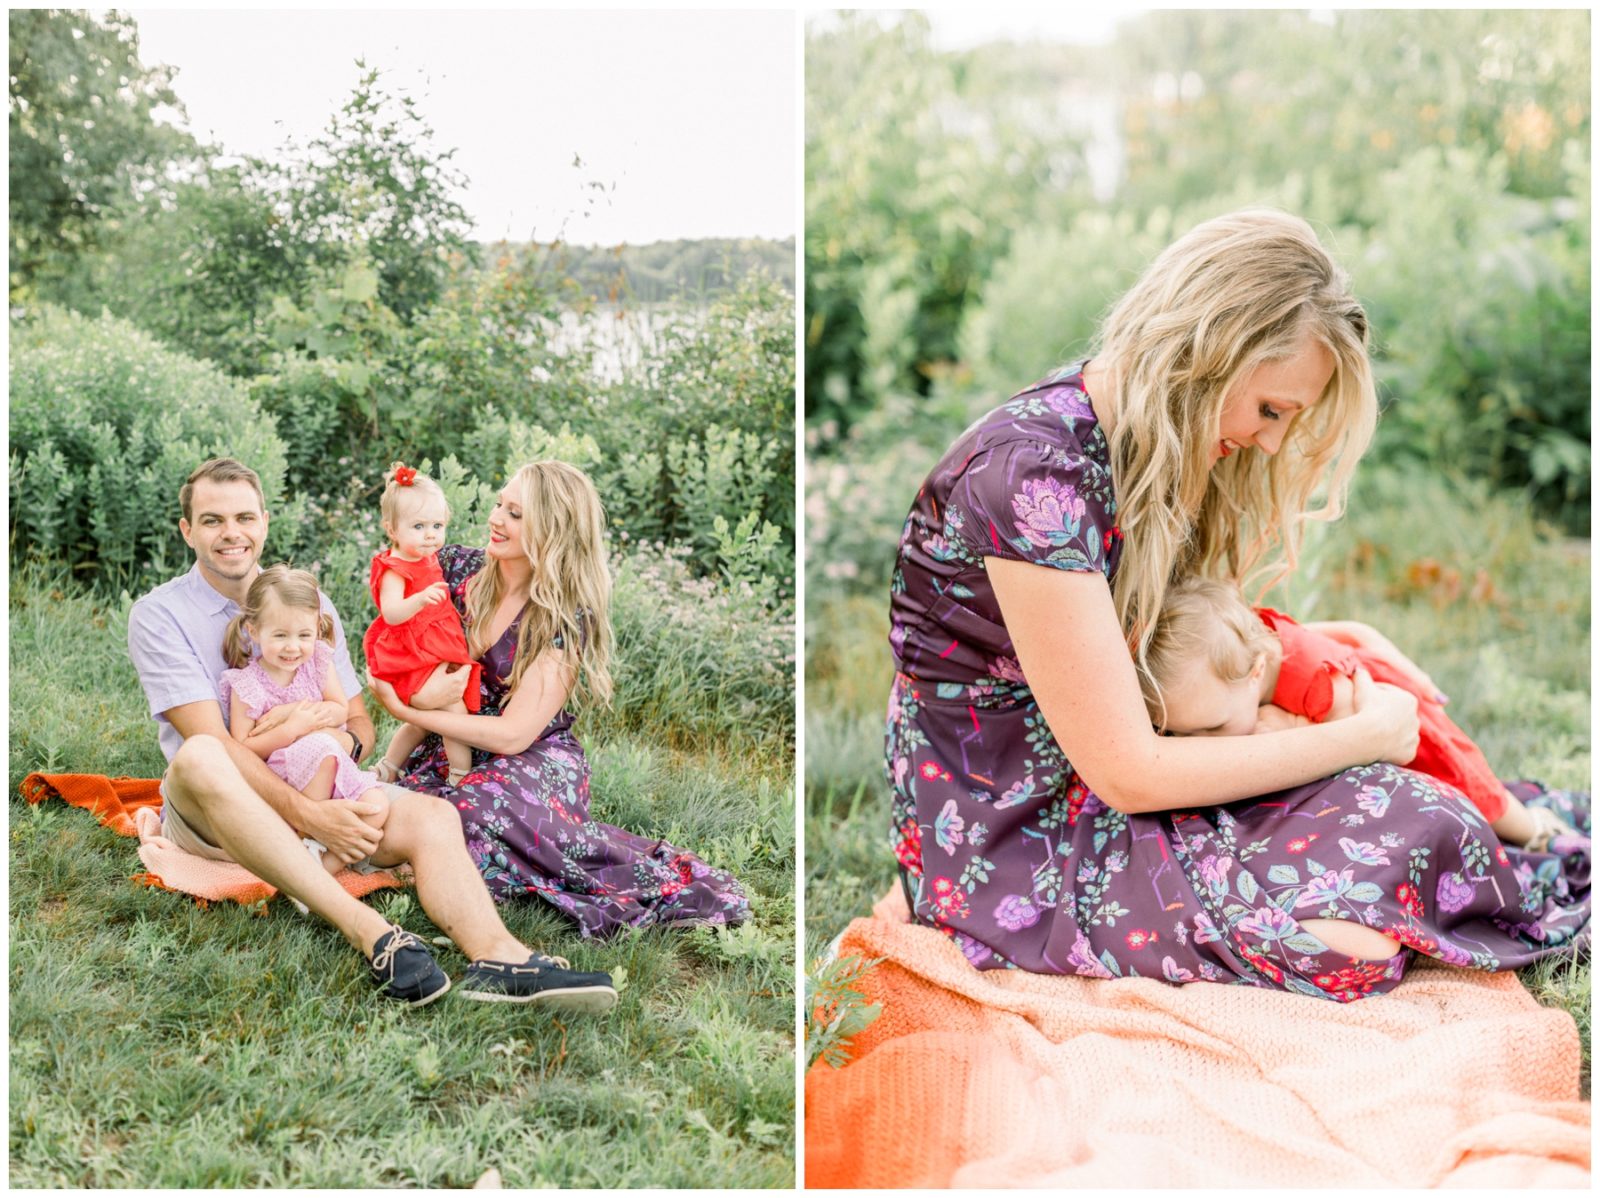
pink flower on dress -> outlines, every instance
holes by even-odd
[[[1054,548],[1067,545],[1077,533],[1085,512],[1085,504],[1072,485],[1045,477],[1025,480],[1021,492],[1013,495],[1012,504],[1018,529],[1029,544],[1041,549]]]
[[[1109,969],[1094,955],[1090,942],[1080,928],[1068,957],[1068,963],[1072,965],[1077,975],[1107,979],[1113,976]]]
[[[1016,657],[997,657],[989,663],[987,669],[990,677],[1019,684],[1026,684],[1026,678],[1023,673]]]

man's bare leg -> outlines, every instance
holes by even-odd
[[[173,803],[193,830],[259,877],[301,902],[336,928],[364,955],[370,957],[376,940],[391,926],[376,912],[351,896],[308,854],[300,837],[245,781],[218,740],[200,734],[185,741],[169,767],[165,785],[166,801]]]
[[[391,788],[391,805],[383,842],[371,859],[379,866],[409,861],[414,871],[419,902],[428,915],[470,959],[521,963],[529,958],[531,950],[510,934],[501,921],[493,901],[465,845],[459,816],[445,799]]]

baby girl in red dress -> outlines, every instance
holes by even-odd
[[[1236,588],[1210,579],[1190,578],[1170,588],[1149,652],[1150,679],[1145,682],[1145,699],[1157,728],[1171,735],[1246,735],[1353,715],[1354,675],[1363,668],[1373,680],[1401,687],[1417,697],[1420,728],[1418,755],[1406,766],[1456,787],[1476,806],[1501,840],[1537,851],[1545,849],[1554,835],[1572,831],[1547,809],[1526,806],[1505,788],[1477,746],[1445,713],[1437,698],[1377,657],[1302,626],[1272,608],[1249,609]]]
[[[382,522],[391,546],[373,557],[369,585],[380,614],[365,633],[364,650],[372,677],[392,684],[403,702],[414,705],[414,693],[438,671],[455,672],[464,666],[471,671],[463,697],[442,710],[478,712],[481,666],[471,659],[459,616],[450,600],[437,557],[449,522],[450,508],[438,483],[397,462],[392,465],[380,503]],[[386,783],[399,778],[405,761],[428,733],[407,723],[397,731],[375,772]],[[448,783],[454,787],[471,768],[471,748],[462,742],[444,740],[449,766]]]

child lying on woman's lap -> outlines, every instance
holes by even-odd
[[[1571,831],[1547,809],[1527,806],[1506,790],[1477,746],[1450,720],[1437,700],[1379,660],[1305,627],[1269,608],[1249,609],[1235,586],[1193,576],[1170,588],[1148,653],[1149,676],[1143,679],[1146,703],[1157,729],[1171,735],[1247,735],[1353,715],[1354,675],[1363,668],[1377,681],[1398,686],[1417,696],[1421,731],[1417,756],[1407,766],[1458,788],[1479,809],[1501,840],[1537,851],[1547,848],[1553,835]]]

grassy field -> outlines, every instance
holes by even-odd
[[[10,752],[10,1182],[17,1187],[466,1186],[494,1167],[511,1187],[787,1187],[793,1184],[794,867],[791,752],[785,731],[710,742],[608,730],[603,716],[579,721],[594,767],[595,817],[684,844],[737,874],[752,895],[755,920],[737,931],[655,931],[586,943],[550,908],[530,902],[501,909],[512,931],[529,943],[617,976],[622,1000],[608,1017],[563,1019],[517,1007],[446,1000],[417,1011],[398,1009],[372,993],[361,961],[333,931],[278,899],[259,911],[224,903],[204,910],[186,897],[137,885],[135,845],[58,801],[30,808],[16,791],[31,770],[156,776],[164,766],[126,650],[123,611],[50,576],[26,569],[12,572]],[[439,936],[409,891],[380,891],[369,901],[419,935]],[[458,978],[466,960],[452,947],[439,954],[445,970]]]
[[[1436,477],[1415,478],[1373,470],[1365,472],[1346,518],[1313,540],[1292,587],[1274,596],[1274,605],[1302,618],[1361,618],[1383,631],[1427,669],[1451,698],[1450,713],[1476,739],[1502,776],[1536,778],[1560,787],[1590,787],[1590,560],[1588,543],[1562,539],[1536,526],[1516,499],[1448,485]],[[882,718],[892,666],[887,643],[887,561],[861,562],[858,577],[886,576],[878,591],[814,585],[808,595],[806,863],[807,943],[813,957],[888,888],[895,874],[886,839],[887,787],[882,774]],[[1584,1094],[1589,1076],[1590,965],[1549,959],[1521,974],[1540,1001],[1572,1012],[1584,1042]],[[914,480],[901,487],[909,506]],[[882,550],[893,555],[892,532]]]

